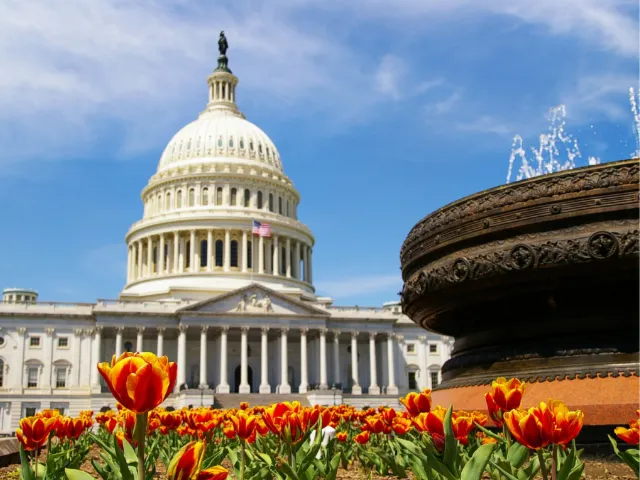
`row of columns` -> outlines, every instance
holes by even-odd
[[[250,230],[235,231],[224,229],[224,240],[220,238],[214,239],[214,229],[206,229],[206,266],[201,268],[201,253],[200,242],[205,240],[205,236],[202,231],[194,229],[186,232],[178,231],[150,236],[131,243],[128,250],[127,282],[129,282],[171,274],[190,272],[213,272],[214,268],[226,272],[237,269],[244,273],[251,271],[263,274],[282,275],[309,283],[313,283],[312,272],[312,250],[311,246],[290,237],[283,237],[273,234],[269,238],[257,236],[257,253],[254,245],[256,240]],[[221,267],[215,267],[215,240],[222,240],[223,244],[223,261]],[[236,253],[236,267],[232,267],[231,243],[241,237],[240,249]],[[284,272],[282,272],[280,255],[283,247],[285,256]],[[186,256],[186,245],[188,239],[190,247],[188,262]],[[248,261],[250,247],[251,248],[252,266]],[[300,265],[301,260],[304,267],[301,272]],[[154,247],[157,253],[154,258]]]
[[[276,389],[276,393],[291,393],[291,386],[288,382],[288,328],[280,328],[280,382]],[[227,375],[228,327],[224,326],[220,328],[220,380],[216,388],[216,393],[230,393],[230,388]],[[177,356],[178,370],[177,374],[176,391],[186,383],[186,336],[188,327],[181,324],[178,328]],[[251,388],[248,382],[248,326],[241,327],[241,363],[239,393],[249,393]],[[269,327],[262,327],[261,332],[261,379],[259,389],[259,393],[271,393],[271,387],[268,381],[268,337]],[[303,327],[300,331],[300,352],[301,356],[299,393],[307,392],[309,385],[308,380],[307,329]],[[370,377],[369,394],[380,395],[381,389],[377,382],[376,351],[376,332],[369,332],[369,351]],[[200,328],[200,388],[206,389],[210,387],[207,383],[207,367],[208,349],[207,334],[209,326],[203,324]],[[358,348],[358,332],[353,331],[351,335],[352,394],[362,394],[362,388],[359,381]],[[395,381],[394,348],[394,335],[390,332],[387,336],[387,359],[388,377],[387,394],[397,394],[398,390]],[[319,338],[320,374],[320,389],[328,389],[326,339],[328,330],[321,327],[318,331]],[[334,384],[341,384],[339,343],[340,331],[335,329],[333,336]],[[123,328],[119,326],[116,330],[116,342],[115,353],[118,357],[123,352]],[[162,357],[163,351],[164,328],[158,328],[157,355]],[[136,350],[143,351],[143,328],[138,328]],[[100,330],[96,330],[95,354],[100,356]]]

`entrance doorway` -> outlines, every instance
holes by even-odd
[[[234,375],[234,392],[239,394],[239,388],[241,381],[241,366],[239,365],[235,368]],[[250,392],[253,392],[253,374],[251,366],[247,366],[247,380],[250,388]]]

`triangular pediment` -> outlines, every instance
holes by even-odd
[[[208,313],[249,315],[297,315],[330,316],[329,312],[275,291],[258,284],[252,284],[246,287],[209,299],[190,305],[179,310],[178,313]]]

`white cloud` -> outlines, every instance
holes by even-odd
[[[402,280],[399,274],[382,274],[380,275],[372,275],[333,280],[323,280],[315,282],[316,291],[320,295],[327,295],[339,299],[385,291],[395,288],[400,289],[402,285]]]
[[[455,124],[455,128],[460,131],[495,134],[498,135],[512,135],[515,133],[513,128],[511,128],[496,118],[489,115],[484,115],[469,121],[458,122]]]
[[[463,94],[459,91],[453,91],[450,95],[446,97],[442,100],[427,105],[426,109],[427,113],[436,116],[443,115],[449,113],[459,104]]]
[[[401,83],[406,72],[406,68],[403,60],[396,56],[388,54],[384,56],[381,61],[375,76],[375,90],[396,100],[400,99],[403,93]]]

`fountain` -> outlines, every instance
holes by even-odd
[[[451,358],[442,368],[442,383],[433,391],[434,401],[460,409],[485,410],[484,393],[492,380],[499,376],[515,376],[529,382],[524,407],[555,397],[585,412],[586,427],[583,440],[600,427],[623,424],[633,417],[638,406],[640,280],[639,275],[639,158],[620,161],[574,168],[579,154],[578,142],[564,131],[564,108],[552,110],[550,133],[542,138],[532,160],[527,159],[520,138],[513,148],[509,177],[516,157],[520,159],[519,181],[470,195],[437,210],[417,223],[408,235],[400,252],[404,285],[401,295],[404,313],[426,329],[456,338]],[[558,160],[559,143],[567,150],[567,161]]]

